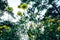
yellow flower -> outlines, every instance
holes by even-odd
[[[57,22],[60,22],[60,20],[57,20]]]
[[[2,33],[2,30],[0,30],[0,33]]]
[[[0,26],[0,29],[4,28],[2,27],[4,26]]]
[[[20,8],[21,8],[25,10],[26,8],[27,10],[28,5],[25,3],[22,4],[17,7]]]
[[[3,28],[4,26],[4,30],[5,28],[7,32],[10,32],[11,30],[12,29],[8,26],[4,25]]]
[[[59,31],[60,31],[60,26],[56,29]]]
[[[27,35],[30,37],[32,37],[32,34]]]
[[[6,7],[5,11],[6,9],[8,12],[12,12],[13,10],[13,8],[11,7]]]
[[[50,20],[46,20],[49,22],[52,22],[56,19],[48,19]]]
[[[20,4],[19,6],[18,4],[18,8],[21,8]]]
[[[23,14],[19,11],[18,11],[17,15],[19,15],[19,16]]]

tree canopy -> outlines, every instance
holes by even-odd
[[[23,12],[19,11],[17,13],[17,17],[18,21],[16,21],[18,22],[12,22],[13,19],[11,20],[4,20],[6,21],[2,20],[1,16],[2,17],[4,14],[4,12],[8,12],[5,14],[9,13],[7,14],[12,16],[10,17],[14,18],[14,21],[15,21],[16,17],[13,15],[16,14],[12,12],[14,11],[13,7],[10,7],[8,4],[8,0],[0,0],[0,40],[24,40],[24,37],[25,39],[26,40],[60,40],[60,5],[58,4],[59,0],[20,0],[21,2],[21,4],[17,6],[17,8],[23,10],[21,9],[25,10]],[[27,38],[25,38],[25,35],[26,35]],[[7,18],[9,18],[8,16]]]

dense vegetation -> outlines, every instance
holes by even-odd
[[[19,9],[22,9],[27,11],[27,13],[23,12],[23,13],[19,11],[18,11],[17,15],[21,17],[17,23],[12,22],[8,20],[1,22],[0,23],[0,40],[25,40],[20,38],[22,38],[21,35],[22,34],[26,35],[27,33],[28,37],[28,40],[60,40],[60,6],[56,5],[58,4],[55,4],[59,1],[57,0],[58,1],[56,2],[56,0],[21,0],[21,4],[17,6]],[[14,15],[13,11],[12,13],[13,9],[12,7],[9,7],[7,0],[3,1],[4,0],[0,0],[0,16],[3,16],[3,14],[6,10],[9,14],[10,15],[14,18],[15,18]],[[30,9],[30,6],[28,9],[28,6],[30,2],[35,2]],[[44,15],[41,14],[42,11],[43,13],[45,9],[46,11]],[[35,13],[35,9],[39,10]],[[2,20],[0,17],[0,22]],[[25,15],[28,14],[28,16]],[[40,16],[42,15],[42,17]],[[52,7],[49,7],[50,6]],[[38,16],[40,17],[37,17]],[[19,32],[20,32],[20,33],[19,34]]]

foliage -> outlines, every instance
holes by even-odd
[[[26,8],[27,10],[27,4],[25,3],[20,5],[19,4],[18,8],[21,8],[25,10]]]
[[[19,21],[16,22],[14,23],[10,21],[3,21],[3,22],[0,22],[0,40],[21,40],[22,39],[22,35],[24,36],[24,35],[28,35],[28,39],[27,40],[60,40],[60,7],[57,7],[57,4],[56,3],[55,0],[21,0],[21,4],[17,6],[20,9],[20,8],[24,10],[24,12],[21,12],[19,11],[17,12],[17,15],[20,17],[20,19],[18,19]],[[13,8],[8,6],[8,4],[1,0],[0,0],[0,5],[1,6],[0,9],[1,11],[7,11],[8,13],[12,15],[12,18],[14,14],[12,12],[13,11]],[[44,15],[42,15],[42,12],[44,13],[44,11],[42,10],[47,9],[45,10],[46,12],[45,13]],[[31,5],[32,7],[29,6],[32,1],[32,4]],[[0,12],[1,14],[0,15],[3,14],[3,12]],[[25,13],[25,9],[27,9]],[[51,5],[52,7],[49,7]],[[36,12],[36,10],[38,11]],[[21,35],[21,34],[23,34]],[[29,7],[28,6],[29,6]],[[46,11],[47,10],[47,11]],[[18,18],[18,17],[17,17]],[[20,33],[20,34],[19,34]],[[24,40],[24,39],[23,40]]]
[[[17,29],[17,25],[12,23],[8,21],[3,21],[5,22],[1,22],[0,25],[0,40],[18,40],[19,38],[16,33]]]

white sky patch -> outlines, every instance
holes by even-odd
[[[38,18],[43,19],[45,14],[47,10],[48,9],[45,9],[39,12],[40,14],[41,15],[37,15],[36,19],[38,20]]]
[[[21,0],[8,0],[8,5],[11,7],[13,7],[13,10],[14,16],[17,18],[13,20],[16,20],[15,22],[18,22],[16,21],[20,19],[20,16],[17,15],[18,10],[19,11],[23,13],[24,12],[27,16],[27,11],[20,8],[17,8],[19,7],[17,6],[21,4]],[[32,6],[31,4],[30,6]],[[15,21],[11,21],[13,22]],[[29,8],[29,5],[28,6]]]
[[[21,2],[19,1],[21,0],[8,0],[8,5],[11,7],[13,7],[13,13],[15,14],[19,11],[18,6],[18,4],[19,6]]]
[[[44,9],[40,14],[41,19],[43,19],[45,14],[47,10],[48,9]]]
[[[34,13],[37,13],[38,11],[38,9],[36,7]]]
[[[60,7],[60,0],[56,3],[58,7],[59,5]]]
[[[47,10],[48,9],[43,9],[45,10],[42,10],[41,14],[40,12],[41,16],[45,15],[45,14]]]
[[[19,4],[20,6],[21,2],[20,0],[6,0],[8,1],[8,5],[13,8],[14,17],[17,19],[14,19],[10,17],[9,17],[11,22],[17,22],[20,18],[21,17],[17,16],[17,12],[19,11],[23,12],[23,10],[19,9],[18,6]]]
[[[0,18],[4,21],[9,19],[8,16],[7,12],[4,12],[4,15]]]
[[[36,3],[34,2],[31,1],[31,3],[30,1],[28,7],[31,8],[32,8],[32,5]]]
[[[0,17],[2,20],[3,21],[8,21],[15,22],[19,21],[17,17],[17,19],[14,19],[11,15],[7,14],[9,13],[5,11],[2,17]]]

